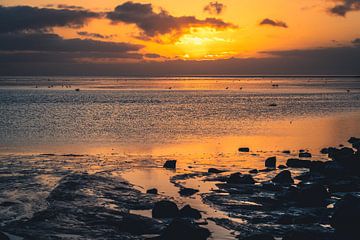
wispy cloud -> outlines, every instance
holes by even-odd
[[[260,25],[269,25],[275,27],[289,28],[288,27],[288,26],[285,22],[276,20],[268,19],[270,18],[267,18],[263,19],[260,23]]]

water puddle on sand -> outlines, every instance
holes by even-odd
[[[179,192],[180,188],[171,183],[170,178],[178,174],[174,171],[172,171],[161,168],[144,168],[140,169],[132,169],[121,174],[124,179],[134,185],[134,187],[142,192],[146,192],[147,189],[156,188],[160,194],[178,203],[179,207],[189,204],[192,207],[202,212],[203,219],[199,221],[206,221],[208,225],[202,226],[209,229],[212,234],[210,239],[218,239],[231,240],[236,239],[237,233],[217,225],[210,218],[230,219],[233,221],[244,223],[242,219],[231,218],[224,212],[217,210],[206,204],[202,201],[201,194],[211,192],[211,190],[216,188],[215,183],[213,182],[205,182],[197,178],[193,178],[176,181],[176,183],[180,183],[182,187],[188,187],[198,189],[198,193],[190,197],[186,197],[180,196]],[[151,210],[138,210],[134,211],[131,211],[131,213],[149,217],[151,217]]]

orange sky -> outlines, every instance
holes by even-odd
[[[194,16],[200,20],[210,17],[218,18],[227,23],[235,24],[238,28],[216,29],[207,27],[193,28],[187,28],[175,41],[169,41],[165,35],[157,36],[157,40],[153,39],[141,40],[136,37],[143,31],[135,25],[123,23],[111,24],[110,20],[103,18],[91,20],[88,24],[81,29],[65,28],[55,28],[54,31],[65,38],[75,38],[80,37],[76,32],[83,31],[113,36],[102,41],[112,41],[136,43],[146,46],[140,52],[145,53],[156,53],[167,59],[214,59],[234,57],[258,57],[262,51],[277,50],[300,49],[337,46],[340,44],[345,45],[350,45],[352,40],[360,37],[360,11],[351,11],[344,17],[330,14],[328,10],[340,1],[326,0],[227,0],[218,1],[226,6],[222,13],[216,16],[204,11],[204,7],[209,4],[210,0],[171,0],[155,0],[149,1],[137,0],[136,3],[152,3],[155,12],[159,12],[162,8],[174,17],[187,16]],[[120,5],[127,1],[111,0],[57,0],[53,1],[47,0],[2,0],[1,4],[5,6],[26,5],[44,7],[50,4],[64,4],[81,6],[92,11],[103,12],[113,11],[116,6]],[[288,28],[275,27],[268,25],[260,26],[259,23],[266,18],[282,21],[287,24]],[[156,41],[160,39],[164,41],[160,43]]]

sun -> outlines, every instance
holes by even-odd
[[[215,29],[207,27],[203,27],[199,28],[190,28],[189,32],[181,36],[174,44],[183,51],[183,59],[214,59],[218,58],[223,57],[225,52],[229,52],[226,46],[227,44],[232,42],[232,40],[219,36],[220,32]]]

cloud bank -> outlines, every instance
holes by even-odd
[[[328,10],[332,13],[332,14],[345,17],[346,16],[348,12],[355,11],[360,11],[360,0],[334,0],[339,3],[338,4]]]
[[[212,18],[208,18],[201,20],[193,16],[186,16],[176,17],[171,15],[163,9],[158,13],[154,11],[152,4],[147,4],[135,3],[130,1],[116,7],[114,11],[107,13],[107,17],[114,23],[118,23],[120,22],[130,24],[135,24],[138,28],[142,30],[143,38],[146,39],[150,39],[159,35],[170,34],[177,38],[183,34],[191,27],[208,27],[220,30],[230,28],[235,28],[236,26],[230,23],[227,23],[220,19]]]

